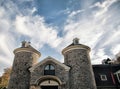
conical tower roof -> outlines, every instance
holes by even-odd
[[[39,58],[41,55],[42,54],[30,45],[30,42],[22,41],[22,46],[21,47],[14,50],[14,54],[18,52],[24,51],[27,52],[33,52],[37,54],[38,54]]]
[[[62,54],[64,55],[64,53],[70,50],[77,49],[85,49],[89,51],[91,50],[90,47],[86,46],[87,45],[81,44],[79,43],[79,39],[78,38],[74,38],[73,41],[73,43],[69,45],[65,48],[62,50]]]

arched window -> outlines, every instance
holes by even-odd
[[[49,64],[45,66],[44,71],[44,75],[55,75],[55,67],[53,65]]]

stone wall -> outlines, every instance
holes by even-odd
[[[31,85],[35,85],[35,82],[40,78],[44,76],[45,76],[44,73],[44,69],[47,64],[52,64],[55,68],[55,76],[59,78],[61,80],[62,84],[61,86],[60,84],[61,88],[62,89],[69,89],[68,86],[69,86],[68,83],[69,79],[68,81],[69,77],[68,79],[69,75],[68,77],[68,71],[65,71],[65,69],[59,65],[54,63],[55,62],[49,61],[47,62],[42,64],[36,68],[35,69],[32,73],[31,71]]]
[[[32,66],[34,58],[32,53],[30,52],[19,52],[15,54],[14,62],[13,65],[11,74],[9,82],[8,89],[29,89],[30,81],[30,75],[29,68]]]
[[[93,73],[92,67],[90,61],[89,55],[87,50],[83,49],[76,49],[68,51],[64,54],[65,64],[71,67],[70,73],[69,76],[70,81],[69,79],[70,88],[68,89],[96,89],[96,86]]]

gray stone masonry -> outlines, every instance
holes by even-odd
[[[39,84],[39,78],[44,77],[42,76],[47,76],[45,75],[44,74],[44,69],[47,64],[52,64],[55,68],[55,76],[59,78],[63,84],[66,83],[64,84],[66,85],[62,85],[60,89],[69,89],[68,86],[69,88],[68,83],[68,79],[69,75],[68,77],[69,71],[65,71],[65,69],[59,65],[58,65],[51,61],[49,61],[39,66],[32,72],[31,73],[31,83],[30,81],[31,85],[37,85],[35,84],[38,79],[38,83],[37,86],[41,86]]]
[[[15,55],[15,59],[13,65],[12,72],[10,78],[8,89],[29,89],[30,74],[31,73],[27,70],[32,66],[32,58],[29,57],[31,57],[31,53],[25,52],[20,52],[22,53],[18,53]]]
[[[79,45],[79,40],[80,39],[76,38],[73,40],[73,44],[70,45],[64,49],[63,50],[62,52],[64,56],[64,64],[61,64],[57,62],[53,59],[53,60],[48,59],[47,61],[39,62],[39,63],[35,65],[33,64],[37,62],[36,61],[40,56],[41,55],[40,52],[39,52],[31,46],[30,47],[30,42],[23,41],[22,43],[22,47],[20,48],[15,49],[14,54],[15,54],[14,61],[10,78],[8,86],[8,89],[40,89],[41,85],[40,85],[43,81],[51,79],[55,80],[58,84],[58,89],[96,89],[96,86],[94,77],[92,67],[90,60],[89,54],[90,48],[87,46],[80,44]],[[55,68],[55,75],[44,75],[44,69],[46,65],[51,64],[52,64]],[[39,64],[40,63],[42,64]]]
[[[29,68],[32,67],[33,63],[36,62],[37,59],[40,55],[40,53],[33,48],[28,45],[24,47],[23,48],[24,45],[21,46],[23,47],[19,48],[15,49],[14,54],[15,54],[14,61],[11,74],[10,77],[9,83],[8,85],[8,89],[29,89],[30,83],[30,75]]]
[[[93,73],[92,67],[90,62],[89,53],[88,55],[88,50],[84,49],[73,49],[71,50],[66,52],[64,55],[65,64],[71,67],[70,74],[69,72],[69,77],[70,81],[69,79],[69,85],[70,83],[69,89],[96,89],[96,86]]]

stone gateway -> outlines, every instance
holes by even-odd
[[[64,63],[62,63],[51,57],[48,57],[46,58],[42,61],[38,63],[37,64],[37,60],[41,55],[41,53],[39,52],[30,45],[29,42],[23,41],[22,43],[22,47],[18,48],[14,50],[15,58],[14,56],[14,61],[8,87],[8,89],[96,89],[96,86],[93,71],[92,66],[90,60],[89,51],[90,53],[90,49],[89,47],[82,44],[79,44],[79,40],[79,39],[77,38],[73,39],[73,41],[74,42],[62,50],[62,54],[64,55]]]

